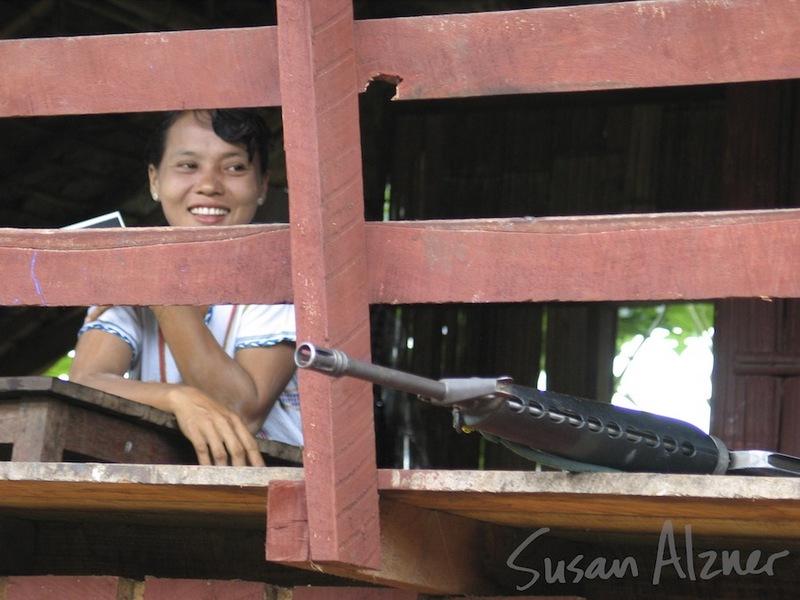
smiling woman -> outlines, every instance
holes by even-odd
[[[245,224],[251,222],[258,206],[265,201],[268,182],[268,138],[262,120],[243,121],[237,117],[241,111],[188,111],[169,115],[165,122],[166,127],[154,140],[149,153],[150,164],[148,170],[151,194],[154,200],[160,201],[168,224],[175,226],[192,226]]]
[[[294,310],[292,305],[99,307],[91,309],[80,335],[70,371],[70,380],[174,413],[180,429],[193,444],[200,464],[263,465],[253,434],[298,446],[302,444],[299,404],[294,375],[293,348],[296,336]],[[152,198],[161,204],[167,223],[175,228],[249,224],[266,195],[268,176],[268,131],[254,110],[239,110],[186,111],[169,114],[150,145],[148,174]]]

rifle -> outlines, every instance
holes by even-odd
[[[721,440],[684,421],[555,392],[543,391],[515,384],[511,378],[455,378],[436,380],[353,359],[340,350],[317,347],[308,342],[298,345],[294,362],[301,368],[314,370],[334,377],[349,376],[412,394],[436,406],[451,409],[456,430],[464,432],[478,431],[488,439],[505,445],[516,452],[541,464],[568,471],[614,471],[693,474],[728,474],[782,476],[800,476],[800,458],[768,451],[752,450],[730,451]]]

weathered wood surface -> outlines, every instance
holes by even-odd
[[[706,0],[656,0],[503,12],[437,16],[360,22],[357,30],[358,52],[362,77],[375,76],[385,79],[399,79],[397,99],[411,99],[686,85],[796,78],[800,75],[800,63],[796,59],[800,46],[800,7],[792,0],[757,0],[746,2],[721,2]]]
[[[800,48],[800,7],[792,0],[757,0],[733,3],[704,0],[656,0],[542,9],[360,21],[354,24],[358,90],[375,78],[399,82],[398,99],[412,99],[683,85],[798,78],[800,70],[796,57]],[[0,62],[6,66],[0,76],[0,116],[98,113],[231,106],[277,106],[284,102],[279,85],[276,27],[0,41]]]
[[[800,210],[770,211],[634,215],[562,218],[374,223],[368,229],[368,251],[372,302],[399,303],[424,302],[473,302],[689,300],[734,297],[800,297],[800,281],[796,275],[796,262],[800,254],[800,239],[797,235]]]
[[[686,525],[692,527],[696,553],[706,548],[756,548],[766,554],[787,549],[794,554],[798,549],[800,513],[800,480],[780,478],[630,474],[586,474],[455,471],[384,471],[379,472],[382,533],[382,566],[377,570],[313,561],[300,565],[306,573],[283,574],[302,584],[321,574],[411,590],[477,594],[514,575],[505,563],[511,552],[539,527],[551,528],[534,553],[518,564],[540,565],[543,557],[563,558],[565,552],[611,558],[620,554],[636,556],[643,567],[656,556],[659,534],[668,520],[680,541]],[[114,557],[143,553],[142,561],[165,560],[178,543],[189,542],[185,554],[205,567],[212,564],[199,558],[211,548],[237,549],[234,561],[214,554],[207,559],[221,561],[237,577],[247,578],[277,566],[264,562],[264,514],[273,486],[303,485],[303,469],[78,464],[0,463],[0,545],[0,557],[15,558],[8,545],[10,539],[26,539],[36,527],[38,547],[17,548],[17,555],[38,554],[44,572],[92,572],[100,564],[105,575],[119,573]],[[652,590],[646,573],[642,580],[595,581],[594,595],[608,587],[638,585],[648,598],[672,591],[667,585]],[[796,558],[778,564],[776,576],[758,584],[774,589],[794,577]],[[173,556],[172,575],[197,572]],[[735,575],[725,578],[728,584],[756,585]],[[32,555],[24,564],[38,564]],[[107,551],[99,560],[97,547]],[[204,577],[218,576],[216,568]]]
[[[180,524],[219,524],[259,526],[263,540],[263,527],[269,483],[274,480],[289,481],[303,480],[303,469],[294,467],[205,467],[194,465],[154,465],[70,463],[0,462],[0,513],[6,516],[32,515],[45,516],[49,519],[66,517],[70,514],[94,514],[97,518],[123,514],[136,520]]]
[[[561,532],[635,535],[640,538],[657,538],[665,522],[671,521],[676,530],[690,524],[696,534],[706,539],[744,541],[763,543],[796,544],[800,537],[800,478],[768,478],[764,477],[586,473],[473,471],[414,471],[380,470],[379,481],[382,497],[424,508],[441,510],[473,519],[535,530],[540,527],[548,527]]]
[[[191,463],[197,460],[190,445],[179,432],[174,415],[104,392],[52,377],[31,376],[0,378],[0,443],[12,444],[12,461],[61,461],[69,453],[88,459],[118,462],[169,463]],[[265,460],[301,464],[302,449],[272,440],[257,440]]]
[[[287,175],[293,197],[290,204],[292,281],[299,339],[316,339],[347,349],[355,355],[368,358],[370,349],[370,329],[356,61],[353,33],[353,9],[351,0],[279,0],[277,6]],[[372,390],[369,383],[311,376],[301,376],[299,383],[303,406],[304,458],[310,558],[315,561],[333,561],[368,567],[379,566],[380,542]]]
[[[229,227],[199,228],[135,228],[73,231],[0,229],[0,262],[6,283],[0,293],[0,305],[28,304],[78,306],[96,304],[137,305],[225,303],[289,302],[292,297],[288,255],[289,233],[287,225],[245,225]]]
[[[306,509],[305,484],[300,481],[272,482],[269,491],[266,550],[268,559],[306,569],[380,585],[433,593],[475,593],[496,589],[483,569],[480,550],[483,546],[484,527],[480,523],[442,512],[431,511],[389,501],[381,501],[380,513],[381,565],[376,569],[310,559],[305,548],[310,534]]]
[[[135,585],[133,581],[107,576],[67,577],[38,576],[40,577],[11,577],[2,582],[3,600],[25,600],[33,597],[39,600],[117,600],[121,598],[134,598]]]
[[[274,28],[251,28],[76,37],[12,40],[0,41],[0,61],[4,66],[0,78],[0,116],[14,116],[131,112],[188,108],[215,108],[249,106],[276,106],[280,104],[276,32]]]
[[[800,255],[800,209],[776,210],[449,221],[366,223],[365,230],[370,303],[510,302],[704,299],[734,297],[800,297],[800,278],[796,277],[795,261]],[[289,232],[286,226],[258,225],[190,231],[133,229],[117,235],[90,229],[82,232],[0,230],[0,258],[7,280],[0,292],[0,304],[86,305],[91,304],[159,304],[245,302],[276,303],[293,301],[291,272],[307,291],[324,261],[314,250],[307,219],[298,225],[296,266],[289,264]],[[325,310],[350,316],[355,292],[337,281],[330,294],[340,299]],[[355,265],[343,269],[338,249],[330,248],[331,272],[349,274]],[[88,268],[87,252],[96,243],[101,249],[91,253],[97,267]],[[351,318],[341,325],[346,332],[358,327]],[[245,277],[231,277],[231,273],[247,273]]]

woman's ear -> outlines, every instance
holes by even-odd
[[[150,164],[148,167],[148,176],[150,184],[150,192],[152,197],[154,201],[159,201],[159,197],[158,190],[159,192],[158,179],[158,171],[154,165]]]

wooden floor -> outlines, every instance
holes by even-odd
[[[594,535],[627,534],[639,536],[659,536],[665,521],[671,521],[676,529],[690,524],[695,535],[713,539],[757,543],[800,543],[800,478],[780,478],[623,473],[502,472],[498,471],[382,471],[379,486],[384,497],[426,508],[440,510],[495,524],[531,529],[547,527],[560,531]]]
[[[284,585],[369,583],[442,594],[481,593],[517,595],[537,571],[540,577],[526,592],[572,594],[590,597],[658,597],[658,591],[673,597],[705,597],[743,590],[778,598],[796,588],[800,546],[800,479],[747,477],[628,474],[569,474],[557,472],[423,471],[379,471],[383,565],[380,571],[350,569],[341,565],[280,565],[264,561],[266,503],[271,481],[302,481],[302,468],[252,468],[66,463],[24,463],[0,462],[0,561],[7,575],[62,574],[236,578]],[[629,556],[639,570],[601,579],[597,570]],[[426,562],[415,566],[404,559],[407,544]],[[563,560],[562,573],[545,569],[547,560],[553,569]],[[712,556],[715,551],[716,563],[703,571]]]

